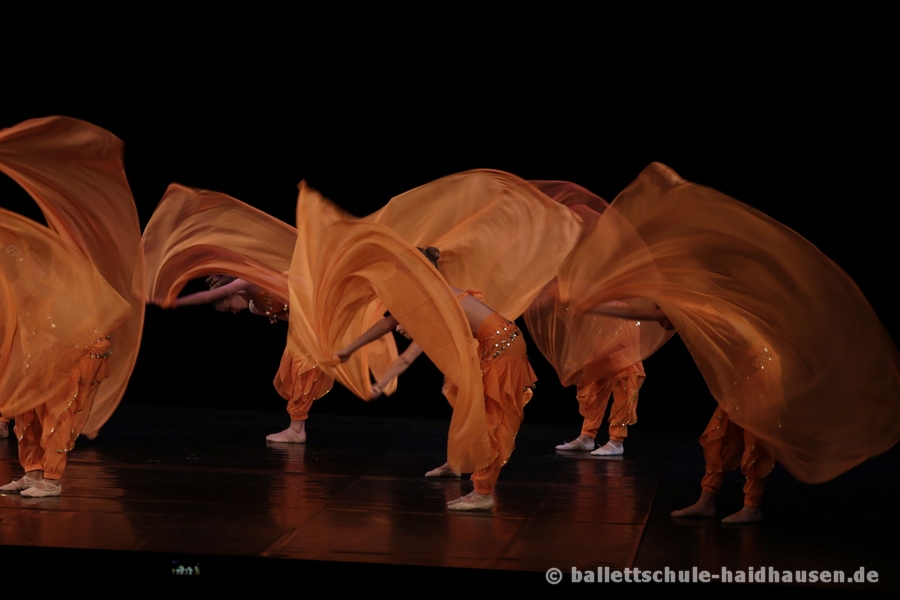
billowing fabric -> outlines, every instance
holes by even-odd
[[[576,213],[555,202],[530,183],[508,173],[490,170],[474,170],[445,177],[395,197],[384,207],[363,220],[387,226],[415,247],[434,246],[441,250],[440,272],[450,284],[461,289],[476,289],[484,293],[484,302],[506,318],[513,320],[520,316],[548,282],[555,277],[559,265],[574,246],[582,232],[582,222]]]
[[[717,191],[686,182],[666,166],[654,162],[611,204],[588,237],[565,261],[559,275],[561,299],[579,309],[622,298],[647,298],[658,304],[681,335],[719,405],[733,422],[770,445],[776,458],[797,478],[810,483],[826,481],[892,446],[900,439],[900,365],[896,348],[858,287],[842,270],[801,236],[765,215]]]
[[[144,231],[143,244],[146,263],[148,301],[166,308],[172,308],[179,293],[190,280],[214,274],[227,274],[243,279],[267,291],[284,304],[288,300],[288,292],[286,276],[296,238],[296,230],[283,222],[232,197],[220,193],[170,184]]]
[[[473,472],[490,464],[494,456],[489,439],[477,346],[468,322],[449,285],[417,249],[386,226],[354,219],[342,212],[316,192],[301,184],[297,208],[297,242],[290,269],[291,318],[288,344],[305,348],[324,371],[363,399],[371,396],[367,346],[354,353],[347,362],[332,367],[324,365],[335,351],[348,345],[371,325],[374,316],[386,307],[448,379],[458,387],[448,438],[448,460],[452,469],[463,472]]]
[[[563,386],[576,385],[580,411],[585,418],[582,433],[595,438],[611,393],[615,395],[610,434],[623,439],[627,434],[627,425],[636,422],[637,394],[644,376],[640,363],[673,335],[655,322],[626,320],[584,312],[562,303],[559,298],[558,282],[554,279],[528,308],[524,315],[526,324],[536,345],[554,368]],[[578,213],[584,222],[582,241],[593,230],[609,203],[577,184],[563,181],[532,181],[533,185],[559,203]],[[645,308],[653,304],[645,299],[630,299],[632,305]]]
[[[297,238],[297,230],[277,219],[234,198],[221,193],[171,184],[157,207],[144,232],[143,245],[147,266],[147,301],[165,307],[174,307],[177,296],[189,280],[215,274],[232,275],[256,285],[272,295],[273,300],[289,305],[287,274]],[[287,349],[275,382],[279,393],[305,389],[296,379],[298,374],[316,365],[302,347],[295,344]],[[397,356],[394,340],[388,336],[372,346],[372,368],[377,377],[383,374]],[[395,390],[397,382],[392,382],[385,391],[389,393]]]
[[[9,418],[25,413],[46,404],[55,406],[67,402],[74,390],[70,379],[96,342],[117,329],[130,315],[131,307],[103,278],[93,264],[49,229],[15,213],[0,209],[0,413]]]
[[[140,344],[144,317],[144,267],[140,244],[140,227],[134,202],[123,168],[123,143],[109,132],[86,122],[66,117],[50,117],[27,121],[0,132],[0,169],[21,185],[37,202],[48,224],[72,250],[88,258],[103,278],[132,308],[130,315],[110,336],[116,355],[110,363],[110,376],[98,394],[84,433],[93,438],[118,406],[133,370]]]

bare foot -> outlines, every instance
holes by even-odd
[[[460,474],[453,471],[450,468],[448,462],[439,467],[429,471],[425,475],[425,477],[455,478],[459,478]]]
[[[481,494],[473,492],[447,503],[448,510],[463,511],[472,511],[491,510],[494,505],[494,501],[492,495],[488,494]]]
[[[589,452],[594,450],[595,444],[594,439],[585,435],[579,435],[575,440],[562,444],[556,446],[555,449],[565,451],[584,451]]]
[[[305,431],[305,420],[303,421],[292,421],[290,427],[281,432],[268,435],[265,439],[270,442],[285,443],[305,443],[307,439]]]
[[[9,426],[7,422],[0,422],[0,439],[7,438],[9,435]]]
[[[745,505],[741,510],[721,520],[723,524],[738,524],[757,523],[761,521],[763,517],[760,507],[750,506]]]
[[[704,490],[701,493],[700,499],[694,504],[683,509],[672,511],[671,516],[681,518],[698,517],[703,518],[714,517],[716,513],[715,498],[715,494]]]

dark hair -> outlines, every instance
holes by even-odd
[[[236,280],[237,278],[233,276],[225,275],[218,274],[207,277],[205,281],[210,290],[215,289],[221,287],[230,283]]]
[[[417,247],[418,250],[423,253],[426,258],[431,262],[436,269],[438,269],[438,261],[440,258],[441,254],[439,249],[432,246],[430,246],[425,248]]]

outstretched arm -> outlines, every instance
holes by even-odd
[[[203,291],[177,298],[175,304],[176,308],[179,307],[206,304],[227,297],[244,290],[253,285],[249,282],[241,279],[235,279],[235,280],[223,286],[211,290]]]
[[[413,341],[402,354],[394,361],[380,380],[371,387],[373,392],[372,399],[376,398],[383,394],[382,390],[396,377],[403,373],[415,360],[423,351],[421,347]]]
[[[393,316],[387,316],[382,319],[349,345],[335,353],[335,357],[341,362],[346,362],[353,353],[360,348],[390,332],[395,328],[398,322]]]

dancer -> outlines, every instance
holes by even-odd
[[[288,344],[300,344],[318,357],[320,366],[364,400],[374,395],[368,374],[369,346],[361,345],[342,362],[329,363],[335,351],[358,343],[361,333],[372,330],[372,317],[388,310],[393,318],[373,333],[387,334],[396,319],[446,377],[447,399],[453,407],[447,446],[447,466],[454,471],[484,474],[477,492],[456,503],[459,509],[484,509],[494,501],[480,496],[490,492],[500,466],[512,448],[512,435],[518,427],[521,409],[530,394],[528,377],[532,377],[517,328],[498,315],[518,316],[555,274],[559,263],[576,242],[581,228],[580,219],[527,183],[506,173],[479,171],[451,176],[398,197],[369,219],[355,220],[301,183],[297,212],[298,236],[290,270],[291,316]],[[480,333],[483,350],[494,320],[505,322],[490,331],[510,334],[508,355],[490,368],[491,354],[485,355],[486,377],[513,364],[522,389],[484,379],[476,336]],[[440,274],[410,242],[444,236],[456,243],[445,268],[443,249]],[[486,289],[483,303],[468,295],[455,298],[464,289]]]
[[[15,419],[20,461],[27,475],[0,489],[36,497],[59,495],[67,455],[81,432],[93,438],[115,409],[122,396],[136,360],[143,319],[143,267],[137,213],[122,166],[123,143],[108,132],[83,121],[62,117],[29,120],[0,133],[0,169],[21,185],[38,204],[49,226],[45,228],[15,214],[4,212],[2,234],[8,241],[3,268],[5,307],[0,319],[0,357],[0,413]],[[113,345],[117,350],[117,360],[110,364],[108,360]]]
[[[73,250],[49,229],[16,214],[0,209],[0,239],[7,250],[0,262],[0,279],[7,304],[0,323],[0,356],[4,357],[0,370],[0,411],[15,416],[15,432],[18,439],[19,459],[25,472],[24,476],[0,487],[1,493],[18,493],[27,497],[49,497],[61,495],[61,480],[68,456],[91,414],[100,385],[108,376],[108,361],[110,354],[110,334],[128,318],[132,308],[101,276],[91,262]]]
[[[654,322],[629,321],[573,309],[559,300],[558,282],[554,279],[524,313],[526,325],[537,347],[554,368],[563,386],[576,385],[579,411],[584,418],[581,433],[575,440],[555,446],[558,451],[586,451],[598,456],[616,456],[624,453],[624,441],[628,434],[628,426],[636,423],[638,394],[645,376],[641,359],[646,357],[668,340],[671,334]],[[593,230],[609,204],[603,199],[577,184],[564,181],[531,181],[533,185],[554,200],[580,216],[584,224],[579,243]],[[595,439],[605,414],[610,395],[614,398],[609,420],[609,441],[595,450]],[[641,299],[629,299],[635,306],[651,304]]]
[[[528,361],[524,341],[517,326],[477,299],[480,294],[450,286],[466,316],[467,321],[478,344],[488,428],[494,457],[491,463],[473,473],[474,491],[448,503],[448,509],[458,511],[489,510],[494,506],[493,491],[502,466],[507,462],[514,448],[515,436],[521,423],[524,407],[532,397],[536,377]],[[401,326],[395,317],[387,316],[351,344],[335,353],[340,362],[345,362],[356,350]],[[415,344],[407,357],[401,357],[387,375],[399,375],[422,350]],[[436,268],[440,253],[435,247],[422,250]],[[445,386],[448,397],[455,395],[454,385]],[[379,383],[373,390],[373,394],[380,394]],[[438,469],[449,470],[449,463]]]
[[[289,319],[288,295],[286,275],[296,238],[296,231],[282,222],[227,195],[171,184],[143,233],[143,246],[147,262],[148,301],[167,308],[190,306],[211,303],[219,311],[236,312],[246,309],[275,323]],[[267,441],[279,443],[305,443],[307,439],[306,422],[312,403],[329,392],[334,381],[322,372],[301,348],[290,352],[286,348],[273,384],[285,401],[291,421],[287,429],[267,436]],[[177,295],[188,281],[205,275],[210,289],[178,298]]]
[[[59,235],[71,249],[90,260],[102,277],[131,307],[130,316],[112,333],[111,342],[117,355],[110,365],[109,377],[98,393],[83,434],[93,439],[114,412],[123,396],[135,364],[140,346],[145,309],[144,298],[144,264],[140,241],[141,234],[137,211],[123,166],[124,143],[109,132],[84,121],[59,116],[30,120],[0,132],[0,169],[23,187],[37,203],[50,229]]]
[[[568,257],[560,269],[560,297],[580,311],[619,298],[648,298],[658,305],[685,342],[721,409],[704,438],[712,476],[731,465],[745,434],[731,424],[749,433],[743,445],[751,449],[746,462],[756,461],[751,479],[760,479],[769,471],[769,458],[752,453],[764,449],[798,479],[810,483],[824,482],[891,447],[900,439],[900,361],[895,346],[855,283],[837,266],[799,235],[755,210],[716,191],[686,182],[665,166],[654,163],[612,203],[587,241]],[[752,508],[759,495],[750,484],[745,501]],[[737,514],[731,522],[756,519],[751,509]],[[854,411],[845,411],[846,398],[854,398]],[[718,488],[709,478],[704,493]]]

